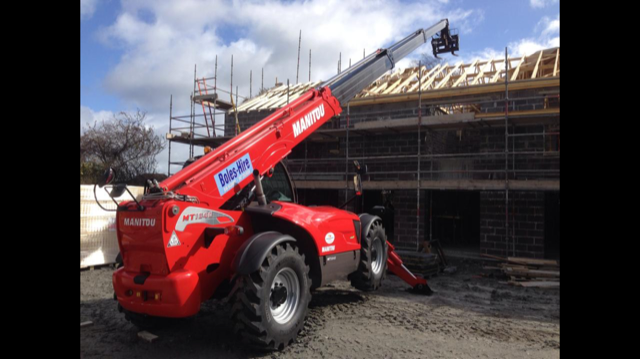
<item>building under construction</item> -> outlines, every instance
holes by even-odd
[[[542,258],[559,258],[560,150],[560,48],[551,48],[517,58],[476,60],[471,63],[438,64],[430,68],[416,67],[393,72],[376,80],[352,100],[339,117],[335,117],[293,150],[286,162],[297,188],[299,203],[307,205],[342,205],[353,193],[354,160],[368,167],[363,179],[364,192],[359,203],[353,202],[346,207],[352,210],[379,213],[383,218],[389,240],[402,249],[418,248],[424,241],[440,240],[444,247],[490,254]],[[171,158],[171,145],[189,145],[191,157],[202,153],[198,146],[218,146],[320,83],[316,82],[277,86],[244,102],[219,89],[214,78],[195,79],[191,115],[171,116],[169,158],[170,175],[180,169],[186,159]],[[235,111],[231,102],[242,102]]]

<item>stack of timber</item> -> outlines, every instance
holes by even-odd
[[[481,254],[482,257],[495,260],[491,266],[484,266],[483,269],[508,279],[508,284],[516,286],[525,287],[552,288],[559,288],[560,284],[560,276],[559,263],[555,260],[549,260],[528,258],[512,257],[501,257],[485,254]],[[496,265],[495,261],[499,262]]]

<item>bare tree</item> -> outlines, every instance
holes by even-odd
[[[81,134],[81,182],[90,183],[96,180],[96,176],[106,168],[112,167],[116,170],[118,182],[128,182],[141,175],[155,172],[157,163],[155,156],[162,151],[165,145],[164,139],[154,134],[153,128],[145,124],[146,113],[139,110],[134,113],[122,112],[114,115],[112,120],[108,121],[96,122],[91,125],[86,125]]]

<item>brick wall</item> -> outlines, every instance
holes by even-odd
[[[425,131],[421,138],[421,179],[441,180],[446,179],[504,180],[505,173],[504,146],[504,128],[485,127],[473,129]],[[390,133],[383,135],[353,136],[349,140],[349,158],[370,157],[365,160],[360,160],[360,164],[366,164],[370,173],[364,180],[416,180],[417,158],[389,158],[389,156],[416,155],[418,150],[417,133]],[[509,178],[524,180],[559,178],[560,159],[557,153],[550,152],[558,149],[551,148],[543,136],[532,135],[529,136],[510,137],[509,152],[536,152],[518,155],[509,157]],[[338,141],[324,142],[306,142],[306,150],[307,166],[303,164],[305,156],[305,144],[295,147],[289,157],[293,161],[288,165],[293,173],[308,173],[308,179],[344,179],[346,140],[341,137]],[[514,128],[515,133],[520,134],[548,132],[547,125],[521,125]],[[460,155],[456,157],[443,157],[427,158],[431,153],[435,155]],[[376,160],[375,156],[387,156]],[[471,156],[462,154],[480,154]],[[515,173],[510,171],[515,167]]]
[[[391,243],[400,248],[416,248],[416,226],[417,190],[397,190],[393,192],[393,205],[395,209],[394,226],[394,237]],[[425,206],[426,191],[421,190],[420,197],[420,218],[419,223],[420,229],[420,241],[424,240],[425,236],[424,219],[424,214],[428,212]]]
[[[515,241],[515,256],[521,257],[544,258],[544,193],[529,191],[509,191],[509,231],[507,240],[505,240],[505,191],[485,191],[480,193],[480,248],[482,253],[503,256],[513,256],[514,243]]]

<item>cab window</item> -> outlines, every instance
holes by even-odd
[[[281,162],[274,167],[274,172],[271,177],[263,176],[262,183],[267,202],[275,201],[294,202],[294,197],[290,182],[285,169]]]

